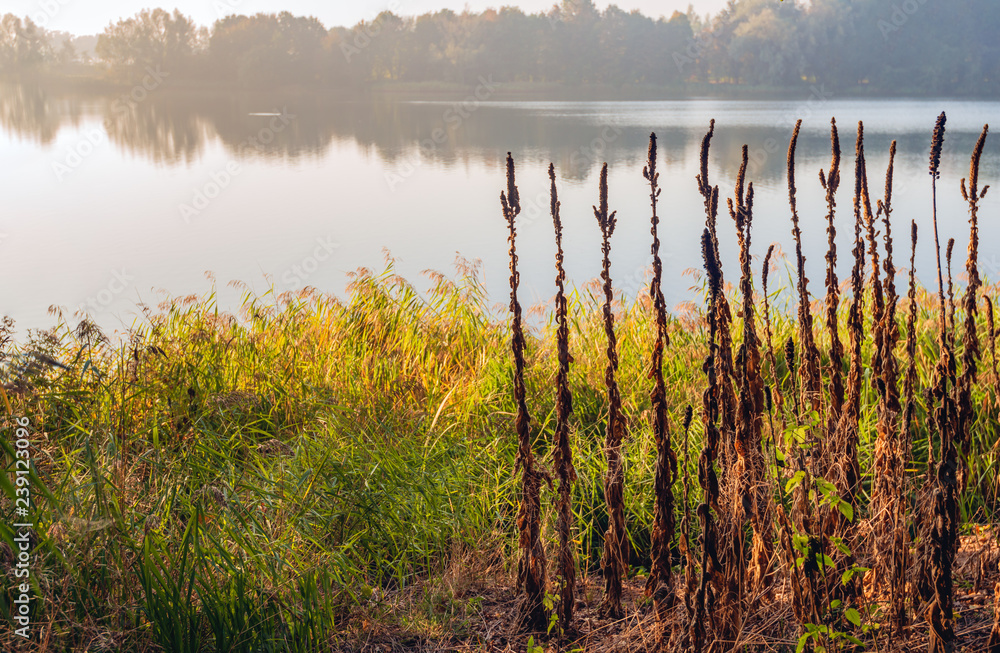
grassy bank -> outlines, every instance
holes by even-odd
[[[516,552],[512,376],[507,325],[491,311],[474,268],[464,266],[453,279],[435,276],[425,297],[391,272],[357,275],[347,300],[310,295],[246,297],[239,315],[225,314],[207,297],[167,301],[123,342],[113,344],[87,322],[73,330],[67,323],[6,349],[13,412],[30,419],[36,535],[31,581],[35,631],[48,643],[37,650],[195,651],[318,650],[328,642],[348,650],[361,649],[374,622],[388,620],[421,637],[461,637],[482,600],[455,591],[455,565],[504,577]],[[574,454],[579,480],[574,489],[581,572],[594,574],[607,521],[602,498],[605,357],[599,295],[586,287],[570,300]],[[648,567],[654,451],[649,421],[648,352],[655,334],[647,301],[618,308],[622,402],[630,433],[626,443],[626,522],[633,545],[632,576]],[[671,318],[665,372],[672,423],[679,424],[687,404],[701,405],[706,334],[704,314],[695,308]],[[978,447],[961,510],[969,522],[991,521],[997,508],[996,381],[988,373],[974,395],[980,411],[972,431]],[[536,454],[547,464],[554,420],[554,328],[549,321],[529,336],[527,378]],[[934,297],[919,295],[918,357],[921,379],[927,381],[937,356]],[[867,385],[863,399],[860,458],[867,487],[874,443],[874,393]],[[3,501],[1,561],[10,578],[15,517],[11,501]],[[696,419],[687,458],[676,436],[681,463],[693,467],[703,430]],[[13,470],[12,418],[5,421],[5,468]],[[913,469],[919,471],[925,458],[926,433],[917,432]],[[791,320],[777,316],[775,341],[794,335]],[[10,619],[15,592],[0,593],[2,619]],[[554,515],[546,507],[544,537],[552,545]],[[22,644],[5,628],[4,649]],[[788,370],[779,362],[777,379],[789,384]],[[700,502],[700,489],[692,482],[690,503]]]

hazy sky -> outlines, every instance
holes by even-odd
[[[460,11],[466,7],[473,11],[513,4],[530,13],[548,10],[556,0],[511,0],[507,2],[492,0],[152,0],[4,0],[0,12],[28,16],[48,29],[62,30],[77,34],[100,33],[109,22],[132,15],[144,8],[160,6],[166,9],[177,8],[200,24],[209,25],[222,16],[235,13],[275,12],[285,10],[297,15],[315,15],[327,26],[352,25],[363,19],[370,19],[387,8],[400,15],[416,15],[444,8]],[[699,14],[715,13],[726,4],[726,0],[618,0],[615,4],[626,10],[638,9],[650,16],[670,15],[674,10],[684,11],[692,3]],[[611,3],[601,0],[595,0],[595,4],[602,9]]]

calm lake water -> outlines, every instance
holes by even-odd
[[[793,252],[785,176],[785,153],[796,117],[804,120],[797,159],[799,206],[813,292],[822,293],[825,207],[817,171],[829,165],[829,119],[835,116],[842,130],[844,181],[839,195],[841,275],[849,269],[855,129],[864,120],[872,196],[880,198],[891,139],[898,140],[894,211],[898,266],[903,268],[910,219],[920,226],[917,276],[930,284],[934,275],[927,154],[935,116],[946,109],[949,121],[940,186],[942,242],[956,238],[956,268],[963,268],[968,235],[966,208],[959,192],[959,179],[968,174],[970,152],[984,123],[1000,123],[1000,103],[947,100],[860,100],[813,96],[790,102],[700,99],[633,102],[453,102],[238,97],[153,90],[139,103],[119,95],[85,94],[19,85],[0,85],[0,177],[4,200],[0,209],[0,312],[16,319],[20,330],[54,325],[47,308],[59,305],[67,316],[83,310],[109,330],[128,328],[139,313],[137,303],[156,306],[165,295],[207,294],[213,286],[205,271],[215,274],[219,305],[231,310],[240,304],[240,292],[226,284],[239,279],[260,293],[312,287],[343,295],[348,272],[362,266],[382,271],[387,250],[396,260],[396,269],[422,290],[430,284],[420,273],[428,268],[454,274],[455,255],[482,260],[486,289],[498,304],[507,298],[506,228],[497,199],[504,186],[503,158],[508,149],[515,155],[523,207],[518,243],[525,303],[548,301],[554,293],[554,242],[548,211],[547,163],[555,162],[562,200],[568,277],[579,288],[600,273],[599,231],[592,213],[601,162],[610,163],[610,207],[618,211],[618,230],[613,239],[613,278],[630,298],[644,286],[650,262],[648,194],[642,174],[649,131],[657,131],[661,146],[664,291],[670,306],[693,297],[685,269],[701,267],[699,240],[705,217],[695,183],[700,142],[712,117],[717,124],[709,173],[724,198],[732,195],[742,144],[748,144],[753,158],[748,177],[756,187],[753,253],[761,258],[772,241]],[[1000,189],[986,198],[981,211],[981,271],[994,280],[1000,278]],[[722,202],[719,233],[729,280],[738,275],[734,229]],[[1000,143],[991,135],[983,161],[980,184],[1000,183]]]

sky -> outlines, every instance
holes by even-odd
[[[459,11],[466,8],[477,12],[492,7],[515,5],[530,13],[546,11],[552,7],[556,0],[425,0],[111,0],[3,0],[1,12],[30,17],[46,29],[64,31],[79,35],[100,33],[110,23],[133,15],[142,9],[160,6],[166,9],[179,9],[200,25],[208,26],[225,15],[288,11],[296,15],[316,16],[328,27],[340,25],[351,26],[362,20],[369,20],[388,8],[398,15],[417,15],[446,8]],[[652,17],[669,16],[675,10],[685,11],[692,4],[698,14],[716,13],[726,4],[726,0],[616,0],[614,4],[625,10],[637,9]],[[595,4],[603,10],[611,2],[595,0]]]

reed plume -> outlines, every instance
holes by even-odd
[[[559,555],[558,578],[559,601],[556,607],[563,629],[568,630],[572,621],[575,598],[575,549],[572,536],[575,524],[572,508],[572,484],[577,480],[569,438],[570,434],[569,420],[572,413],[572,397],[569,385],[569,373],[570,367],[568,306],[565,291],[564,254],[562,244],[563,231],[554,165],[550,163],[549,169],[550,187],[550,212],[553,220],[556,244],[556,299],[557,347],[559,366],[557,377],[556,424],[553,453],[555,473],[558,482],[557,517],[557,528],[559,535]]]
[[[609,409],[605,438],[605,452],[607,467],[604,483],[605,499],[609,516],[608,526],[604,536],[604,549],[601,566],[605,582],[605,592],[600,611],[603,615],[613,618],[619,618],[623,615],[621,604],[622,582],[629,556],[629,544],[625,527],[623,490],[624,478],[621,454],[621,445],[625,435],[625,422],[621,410],[621,401],[616,376],[618,368],[617,343],[614,329],[613,300],[613,290],[610,266],[610,240],[616,227],[616,212],[608,213],[608,168],[606,162],[601,169],[599,188],[599,206],[592,207],[601,231],[603,260],[601,275],[605,300],[603,311],[604,323],[607,340],[607,355],[608,361],[605,376]]]
[[[531,446],[530,423],[525,397],[524,366],[525,339],[522,324],[522,311],[517,295],[519,280],[517,264],[515,220],[521,210],[515,176],[515,168],[512,156],[509,152],[506,160],[507,192],[500,197],[504,217],[507,222],[510,266],[510,301],[509,308],[512,313],[512,335],[511,346],[515,364],[514,383],[514,395],[517,408],[515,427],[518,438],[518,451],[514,470],[522,473],[520,499],[517,517],[520,555],[518,566],[518,585],[520,594],[519,619],[522,625],[531,630],[543,630],[547,625],[547,611],[544,605],[546,582],[546,555],[540,536],[541,523],[540,486],[545,475],[536,468]]]
[[[645,595],[654,597],[654,608],[663,628],[666,610],[673,603],[671,550],[675,529],[673,486],[676,478],[677,460],[671,445],[665,382],[663,375],[664,348],[670,344],[667,329],[667,313],[662,288],[662,263],[659,252],[660,246],[658,227],[657,203],[661,190],[658,186],[659,174],[656,170],[657,150],[656,136],[653,132],[650,136],[647,164],[642,172],[650,187],[653,274],[650,291],[655,317],[656,336],[652,354],[650,375],[654,382],[650,397],[654,440],[657,453],[654,484],[654,512],[651,545],[651,570],[645,586]]]

